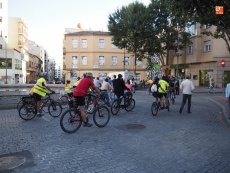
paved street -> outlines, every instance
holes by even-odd
[[[179,112],[179,107],[181,103],[181,95],[176,98],[176,103],[170,107],[170,112],[163,110],[159,112],[157,116],[152,116],[150,109],[152,103],[153,97],[147,94],[143,91],[137,91],[134,96],[136,102],[136,106],[133,111],[129,112],[122,110],[115,116],[111,115],[110,123],[104,128],[99,128],[94,125],[92,128],[81,127],[75,134],[67,134],[62,131],[59,125],[59,118],[53,118],[46,114],[42,119],[37,117],[30,121],[23,121],[18,115],[16,110],[0,110],[0,158],[12,155],[26,157],[26,163],[21,166],[14,169],[2,172],[27,173],[60,173],[64,172],[95,173],[99,172],[118,173],[148,173],[152,172],[157,173],[203,173],[207,172],[214,173],[216,172],[225,173],[230,171],[230,126],[224,117],[220,112],[221,108],[207,99],[212,96],[206,93],[198,93],[193,95],[192,100],[192,114],[187,114],[187,104],[181,115]],[[89,122],[93,122],[91,116]]]

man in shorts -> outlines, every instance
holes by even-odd
[[[99,89],[94,85],[93,81],[93,77],[92,73],[88,73],[90,72],[86,73],[86,77],[81,80],[81,81],[75,89],[73,94],[75,99],[76,99],[77,105],[79,106],[81,114],[82,119],[84,123],[83,127],[91,127],[92,125],[92,124],[87,122],[86,118],[85,107],[85,97],[87,94],[89,88],[91,87],[100,95],[102,95]]]

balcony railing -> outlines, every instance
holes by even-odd
[[[19,47],[27,47],[28,49],[28,43],[27,42],[23,42],[19,41],[18,44]]]
[[[18,28],[18,33],[21,33],[27,36],[28,36],[28,33],[26,29],[24,29]]]

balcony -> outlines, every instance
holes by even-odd
[[[66,55],[66,48],[63,48],[63,55]]]
[[[28,38],[28,33],[26,29],[24,29],[18,28],[18,34],[20,34],[27,38]]]
[[[29,43],[25,42],[18,41],[18,44],[19,48],[23,48],[27,50],[28,50],[28,44]]]

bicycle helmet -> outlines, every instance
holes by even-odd
[[[154,81],[158,81],[160,79],[158,77],[154,77]]]
[[[44,77],[48,75],[47,72],[41,72],[40,75],[42,77]]]
[[[68,83],[72,82],[70,80],[66,80],[67,84]]]

